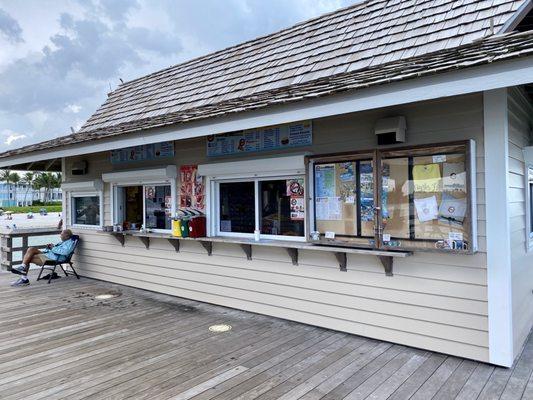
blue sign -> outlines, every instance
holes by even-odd
[[[277,150],[287,148],[302,146],[307,146],[312,144],[312,123],[309,121],[286,125],[255,129],[216,135],[207,136],[207,156],[212,157],[263,151]]]
[[[170,141],[168,142],[164,142],[137,146],[114,150],[111,151],[111,164],[117,164],[150,160],[155,160],[165,158],[174,157],[174,142]]]

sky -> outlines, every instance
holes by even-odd
[[[0,152],[64,135],[78,129],[105,100],[108,92],[116,88],[121,79],[127,81],[187,60],[279,30],[308,19],[354,3],[357,0],[0,0]]]

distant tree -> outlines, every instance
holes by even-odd
[[[10,186],[11,181],[11,177],[12,175],[11,170],[7,169],[5,169],[0,171],[0,182],[5,182],[7,186],[8,196],[7,198],[9,202],[9,195],[11,192],[11,184]]]
[[[9,180],[14,184],[13,189],[15,205],[18,205],[17,196],[17,187],[19,183],[21,180],[21,178],[19,174],[15,172],[14,172],[10,174]]]
[[[21,182],[26,185],[26,188],[24,196],[24,204],[26,204],[27,196],[29,192],[34,186],[35,174],[32,172],[26,172],[23,177],[22,176]]]
[[[43,202],[46,203],[49,201],[51,188],[52,189],[61,187],[61,173],[40,172],[35,178],[34,182],[35,188],[39,190],[44,188],[44,197]]]

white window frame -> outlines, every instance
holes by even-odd
[[[524,181],[525,183],[525,197],[526,219],[525,223],[526,233],[526,252],[533,252],[533,227],[531,223],[531,218],[533,211],[532,203],[533,199],[531,197],[530,184],[533,185],[533,164],[527,164],[526,162],[525,167]]]
[[[117,192],[119,188],[135,187],[138,186],[142,187],[143,213],[142,223],[146,228],[146,202],[145,195],[147,186],[170,186],[171,190],[171,214],[175,215],[176,204],[177,200],[176,194],[175,181],[171,182],[165,181],[157,181],[153,182],[137,182],[139,183],[130,182],[122,184],[119,183],[111,185],[112,224],[115,225],[118,220],[118,214],[119,208],[117,203],[118,199],[118,194]],[[159,229],[149,228],[152,232],[159,233],[168,233],[172,231],[172,229]]]
[[[218,179],[211,180],[211,186],[213,190],[212,205],[210,209],[210,213],[212,221],[211,231],[214,236],[218,236],[253,239],[256,235],[253,233],[225,232],[220,230],[220,183],[254,182],[255,210],[254,208],[255,219],[255,230],[260,230],[260,211],[259,182],[265,181],[278,180],[304,179],[304,188],[307,178],[305,174],[301,173],[302,174],[278,176],[280,175],[253,177],[249,177]],[[295,241],[302,242],[306,241],[307,233],[307,218],[304,216],[304,232],[303,236],[296,236],[278,235],[264,234],[260,233],[259,238],[266,240],[274,240]],[[307,217],[307,210],[305,213]]]
[[[69,211],[70,209],[69,217],[70,221],[70,226],[77,229],[98,229],[102,228],[104,224],[103,205],[103,191],[92,191],[94,192],[86,191],[81,192],[69,192]],[[98,197],[99,201],[99,223],[95,225],[81,224],[74,224],[75,219],[74,216],[75,210],[74,199],[83,197]]]
[[[104,186],[101,180],[97,179],[97,180],[77,182],[68,182],[62,184],[61,189],[64,194],[63,202],[65,210],[64,211],[68,210],[68,215],[63,215],[63,217],[67,217],[65,222],[68,227],[79,229],[89,229],[87,230],[101,229],[104,224]],[[73,202],[73,198],[78,197],[88,197],[91,196],[99,196],[99,208],[100,220],[98,225],[92,225],[74,224],[73,211],[74,207]]]
[[[146,225],[145,220],[145,186],[171,186],[171,216],[175,215],[177,208],[177,180],[178,176],[176,164],[165,166],[147,169],[129,170],[119,171],[102,174],[103,181],[110,184],[110,195],[111,217],[112,226],[116,224],[118,220],[118,214],[119,208],[117,204],[118,197],[117,190],[120,187],[143,186],[143,224]],[[166,230],[152,229],[153,232],[169,233],[172,229]]]

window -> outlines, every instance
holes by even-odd
[[[93,195],[73,196],[72,199],[72,222],[74,225],[93,226],[100,226],[100,198],[97,194]]]
[[[220,202],[219,213],[220,217],[219,228],[221,232],[248,233],[254,233],[255,227],[255,186],[254,182],[229,182],[225,183],[220,183],[219,189],[220,197]]]
[[[473,252],[476,246],[475,227],[473,221],[475,202],[472,198],[472,173],[473,142],[461,142],[455,144],[398,148],[345,155],[316,156],[311,158],[314,183],[314,219],[312,228],[315,232],[314,239],[331,244],[343,244],[392,250],[413,249],[465,252]]]
[[[229,181],[222,181],[216,182],[217,188],[217,202],[218,218],[216,222],[218,235],[252,237],[256,230],[262,236],[271,237],[296,238],[303,239],[305,235],[305,221],[304,178],[296,176],[292,178],[269,178],[249,180]]]
[[[144,186],[145,200],[144,206],[145,222],[145,227],[149,229],[170,230],[171,228],[171,205],[172,201],[170,185],[158,186],[151,186]]]
[[[173,205],[171,185],[157,184],[151,185],[120,186],[116,187],[116,203],[117,215],[116,222],[123,225],[124,229],[129,230],[139,230],[143,224],[147,229],[158,230],[171,230],[172,206]]]

